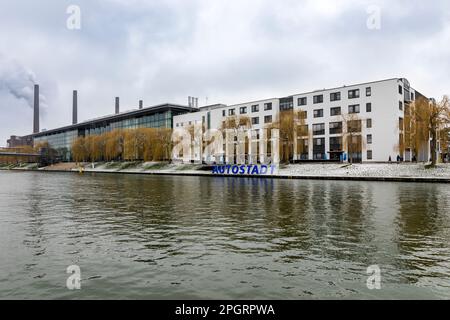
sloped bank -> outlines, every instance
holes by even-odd
[[[81,164],[71,163],[59,164],[37,169],[42,172],[62,172],[140,174],[180,176],[207,176],[253,178],[286,179],[342,180],[359,181],[417,182],[436,183],[450,183],[450,164],[440,164],[433,168],[427,169],[424,164],[397,163],[361,164],[348,165],[335,163],[329,164],[303,164],[281,165],[277,174],[272,174],[272,170],[262,171],[267,174],[252,174],[253,170],[247,165],[241,170],[232,170],[232,166],[225,170],[219,170],[213,166],[208,166],[196,164],[178,164],[159,162],[104,162],[100,163],[85,163]],[[25,167],[8,168],[14,170],[37,170],[34,166]]]

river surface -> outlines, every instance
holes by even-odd
[[[179,177],[109,174],[90,174],[19,172],[0,171],[0,299],[198,299],[450,299],[450,187],[444,184],[255,179],[211,177]],[[81,290],[70,290],[66,287],[67,267],[76,264],[81,270]],[[381,290],[367,288],[367,268],[373,265],[379,266]]]

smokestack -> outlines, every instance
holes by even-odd
[[[188,106],[191,107],[191,96],[188,96]]]
[[[73,90],[73,106],[72,123],[73,125],[77,124],[77,90]]]
[[[119,108],[120,110],[119,105],[119,97],[116,97],[115,100],[115,114],[119,114]]]
[[[39,133],[39,85],[35,84],[37,85],[34,85],[34,110],[33,129],[33,133]]]
[[[195,107],[198,108],[198,98],[195,98]]]
[[[139,100],[139,109],[143,109],[143,100]]]

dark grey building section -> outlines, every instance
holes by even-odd
[[[77,90],[74,90],[73,93],[73,101],[72,123],[73,125],[77,124]]]
[[[37,85],[34,85],[34,108],[33,129],[33,133],[39,133],[40,128],[39,127],[39,85],[35,84]]]
[[[139,109],[143,109],[143,100],[139,100]]]
[[[115,114],[119,114],[120,110],[120,104],[119,97],[116,97],[115,100]]]

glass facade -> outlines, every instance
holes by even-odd
[[[98,135],[107,132],[119,129],[155,128],[173,128],[173,116],[184,113],[180,111],[162,110],[161,111],[142,115],[143,114],[132,115],[128,118],[114,120],[116,119],[95,120],[88,123],[81,123],[75,128],[71,128],[66,131],[48,133],[42,132],[36,137],[34,137],[34,145],[45,142],[47,142],[51,148],[56,150],[63,161],[71,161],[71,148],[74,141],[78,136]]]
[[[78,130],[69,130],[71,131],[66,131],[58,133],[51,134],[46,136],[34,137],[34,145],[38,145],[39,143],[43,143],[48,142],[49,146],[57,151],[59,155],[63,161],[69,161],[71,157],[71,147],[74,141],[78,136]]]

